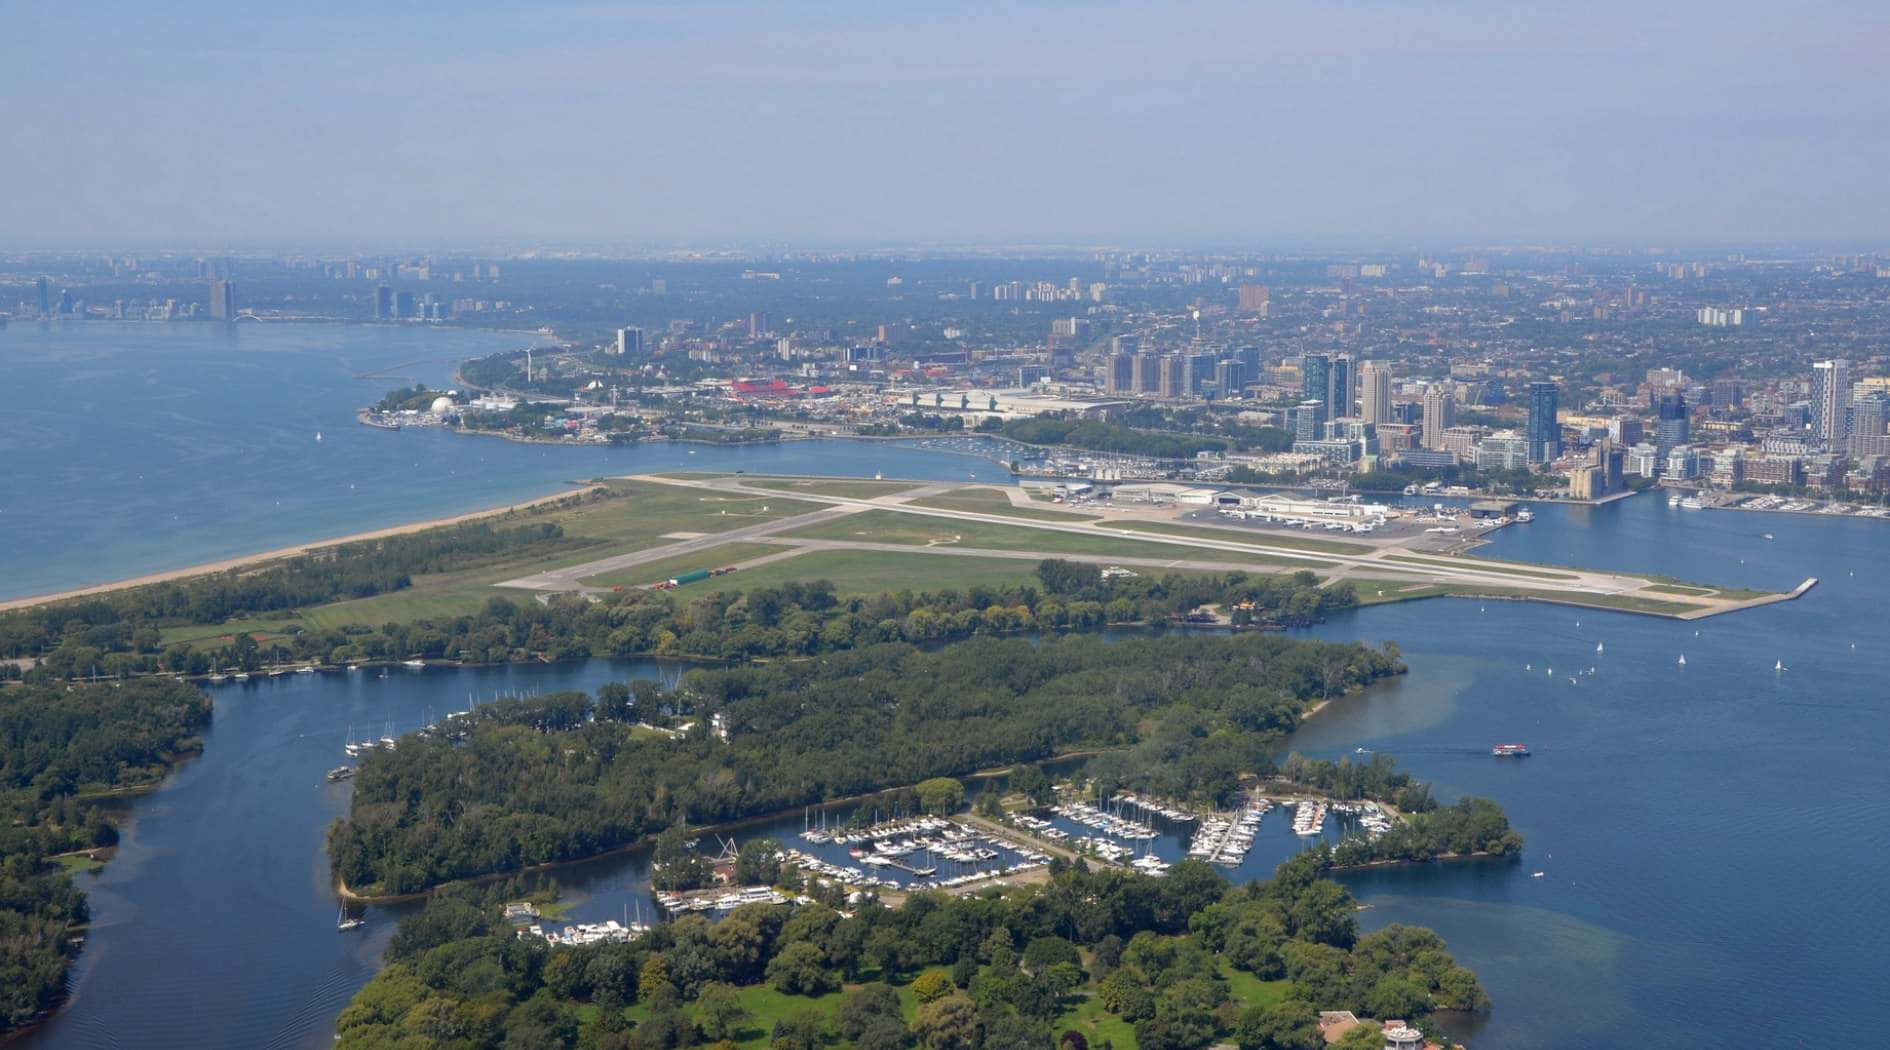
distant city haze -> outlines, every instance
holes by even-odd
[[[1890,94],[1882,90],[1890,5],[1862,3],[1421,2],[1294,0],[986,5],[875,2],[455,3],[16,2],[0,6],[0,247],[153,242],[243,244],[275,241],[862,242],[1254,243],[1272,239],[1817,239],[1867,243],[1889,232]]]

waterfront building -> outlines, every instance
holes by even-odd
[[[1631,417],[1613,417],[1607,422],[1607,433],[1609,438],[1616,446],[1629,447],[1638,444],[1643,440],[1644,427],[1642,419]]]
[[[1382,448],[1387,451],[1401,451],[1416,448],[1420,437],[1418,427],[1410,423],[1387,422],[1375,424]]]
[[[209,306],[211,318],[219,320],[233,320],[236,316],[235,289],[233,281],[224,279],[210,281],[209,292]]]
[[[1674,447],[1687,444],[1690,439],[1690,418],[1684,398],[1676,393],[1662,398],[1657,407],[1657,421],[1655,443],[1662,462]]]
[[[50,316],[51,310],[50,281],[47,276],[42,275],[36,278],[34,284],[36,297],[35,302],[38,315],[42,317]]]
[[[1292,452],[1317,455],[1324,464],[1343,466],[1358,463],[1365,453],[1359,442],[1338,438],[1329,438],[1320,440],[1304,441],[1295,441],[1292,447]]]
[[[1444,434],[1454,425],[1455,405],[1453,396],[1444,384],[1434,384],[1426,390],[1423,399],[1423,447],[1435,450],[1444,448]]]
[[[1793,486],[1803,486],[1806,478],[1804,458],[1793,455],[1766,455],[1746,462],[1745,475],[1747,481],[1758,484],[1771,484]]]
[[[1658,476],[1662,463],[1660,451],[1655,444],[1643,443],[1634,446],[1626,452],[1626,472],[1641,477],[1653,478]]]
[[[1316,399],[1327,405],[1327,416],[1331,415],[1329,410],[1330,374],[1331,363],[1329,356],[1322,354],[1307,354],[1302,357],[1301,365],[1302,383],[1302,400]]]
[[[1135,391],[1136,375],[1136,356],[1128,353],[1117,353],[1110,356],[1107,361],[1104,386],[1107,393],[1114,394],[1129,393]]]
[[[1529,462],[1535,463],[1551,461],[1560,456],[1562,448],[1561,430],[1558,420],[1558,392],[1554,382],[1538,381],[1530,384],[1526,437]]]
[[[1308,398],[1288,411],[1290,425],[1288,429],[1294,434],[1296,446],[1299,442],[1311,442],[1320,440],[1324,437],[1325,405],[1322,399]]]
[[[1477,446],[1492,432],[1490,428],[1478,425],[1462,425],[1446,428],[1442,440],[1442,448],[1455,454],[1460,461],[1475,462]]]
[[[1326,427],[1327,439],[1332,440],[1344,440],[1356,444],[1359,448],[1362,457],[1375,457],[1379,455],[1380,445],[1376,425],[1368,420],[1356,417],[1346,417],[1327,421]]]
[[[1456,465],[1457,455],[1449,451],[1414,448],[1398,451],[1397,460],[1415,467],[1427,469],[1440,469]]]
[[[1329,360],[1328,367],[1328,380],[1325,395],[1328,419],[1353,416],[1354,412],[1354,376],[1352,358],[1342,355]]]
[[[1890,393],[1874,390],[1857,396],[1852,404],[1847,453],[1854,458],[1890,454]]]
[[[1475,461],[1479,470],[1502,470],[1525,469],[1530,465],[1534,444],[1529,438],[1514,431],[1501,431],[1484,438],[1475,448]]]
[[[1361,417],[1375,424],[1391,423],[1391,371],[1388,364],[1375,361],[1365,361],[1360,365]]]
[[[386,320],[394,316],[394,302],[392,290],[387,284],[381,284],[376,287],[373,300],[372,315],[375,320]]]
[[[1664,462],[1664,477],[1673,480],[1693,480],[1700,475],[1700,465],[1698,455],[1690,445],[1677,445],[1669,451]]]
[[[1850,365],[1848,360],[1834,359],[1814,363],[1812,375],[1811,420],[1811,441],[1821,449],[1843,449],[1848,436],[1845,430],[1851,394]]]

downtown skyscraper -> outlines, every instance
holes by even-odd
[[[1562,447],[1561,430],[1558,418],[1558,391],[1554,382],[1538,381],[1528,385],[1528,418],[1527,422],[1528,462],[1535,463],[1552,461],[1561,455]]]
[[[1378,426],[1391,422],[1392,403],[1391,396],[1391,368],[1383,362],[1365,361],[1360,364],[1361,418]]]
[[[1810,406],[1812,443],[1827,450],[1843,449],[1849,435],[1847,418],[1851,395],[1850,362],[1843,359],[1814,362]]]

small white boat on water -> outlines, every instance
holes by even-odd
[[[1685,666],[1687,662],[1686,657],[1682,653],[1678,659],[1677,663],[1681,666]]]
[[[1775,671],[1782,672],[1789,669],[1782,663],[1782,659],[1778,661],[1775,661]]]
[[[1601,642],[1597,642],[1595,652],[1600,653],[1605,652],[1605,645]]]

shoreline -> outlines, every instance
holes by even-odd
[[[410,534],[533,508],[592,493],[602,487],[597,484],[588,484],[530,500],[307,542],[287,547],[51,593],[0,600],[0,612],[5,612],[242,568],[347,544]]]

